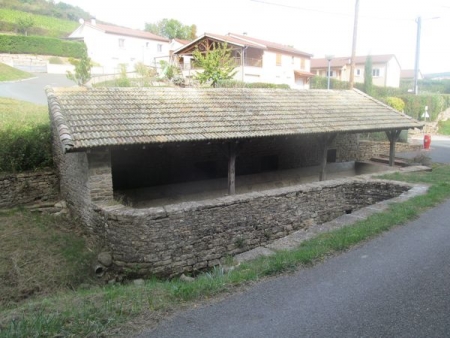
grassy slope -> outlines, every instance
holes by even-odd
[[[310,265],[334,253],[346,250],[355,244],[373,237],[395,226],[416,218],[420,213],[450,197],[450,166],[439,165],[434,167],[431,173],[394,174],[386,178],[412,182],[424,182],[432,185],[427,195],[416,197],[404,203],[392,205],[388,211],[374,215],[352,226],[321,235],[314,239],[304,242],[297,250],[280,252],[274,256],[243,264],[231,272],[226,272],[221,268],[216,268],[210,272],[202,274],[191,284],[175,279],[170,281],[148,280],[143,286],[127,285],[112,285],[87,290],[62,292],[46,298],[38,297],[14,306],[0,306],[0,337],[14,337],[38,335],[47,336],[84,336],[130,334],[131,330],[139,329],[139,322],[146,326],[171,312],[175,308],[180,308],[193,301],[203,300],[231,290],[237,286],[269,276],[296,269],[304,265]],[[21,228],[17,225],[16,230],[20,232]],[[21,214],[12,214],[16,217]]]
[[[59,36],[66,36],[75,30],[79,26],[77,22],[60,19],[47,16],[29,13],[11,9],[0,8],[0,20],[5,22],[15,24],[19,18],[26,16],[30,16],[33,20],[33,27],[39,28],[48,31],[47,35],[56,37]]]
[[[29,78],[33,76],[32,74],[25,72],[2,63],[0,63],[0,81],[11,81]]]
[[[50,129],[48,111],[46,106],[4,98],[0,98],[0,172],[17,172],[50,166],[52,165],[52,159]]]
[[[0,304],[7,305],[24,299],[34,295],[47,295],[58,290],[77,287],[88,276],[89,262],[91,254],[87,249],[84,240],[75,234],[70,223],[64,219],[60,219],[50,216],[43,216],[25,211],[9,212],[0,210],[0,245],[2,249],[0,265]]]
[[[17,128],[27,126],[32,126],[38,124],[49,124],[48,108],[44,105],[37,105],[32,103],[6,98],[0,98],[0,132],[4,131],[8,128],[12,127]]]

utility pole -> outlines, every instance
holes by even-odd
[[[353,37],[352,50],[351,61],[350,74],[349,85],[349,89],[353,89],[354,83],[355,62],[356,49],[357,37],[358,16],[359,14],[359,0],[356,0],[355,7],[354,22]]]
[[[418,78],[419,68],[420,48],[421,32],[421,28],[422,18],[419,16],[416,21],[417,25],[416,46],[415,64],[414,73],[414,86],[413,90],[415,95],[418,95]]]

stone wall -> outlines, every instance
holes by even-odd
[[[14,174],[0,174],[0,208],[7,208],[34,203],[49,201],[57,201],[59,194],[58,178],[54,171],[48,170],[43,171]]]
[[[381,155],[389,156],[390,148],[389,142],[373,141],[363,140],[359,140],[358,152],[356,158],[359,161],[364,161],[368,160],[373,157],[377,157]],[[424,148],[422,144],[412,144],[400,142],[397,142],[395,148],[396,152],[408,152],[419,151]]]
[[[385,181],[350,178],[322,182],[219,198],[205,201],[184,203],[146,209],[134,209],[120,205],[105,207],[100,211],[106,232],[106,239],[114,258],[114,262],[118,269],[129,269],[142,275],[175,275],[183,272],[198,270],[216,265],[228,255],[234,255],[271,242],[294,231],[316,225],[374,203],[397,196],[410,188],[407,184]]]
[[[57,129],[53,122],[52,127],[52,132],[53,158],[59,174],[61,198],[65,200],[70,211],[73,217],[79,219],[81,223],[89,233],[96,235],[97,238],[100,242],[104,236],[104,230],[100,227],[101,223],[98,219],[98,214],[94,210],[96,209],[95,202],[100,201],[107,203],[111,200],[113,192],[111,171],[110,154],[108,150],[96,150],[88,152],[64,153],[62,148]]]

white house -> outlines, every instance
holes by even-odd
[[[401,67],[395,55],[390,54],[388,55],[372,55],[372,75],[374,85],[382,87],[394,87],[398,88],[400,84],[400,79]],[[342,81],[349,81],[350,75],[351,57],[337,57],[330,60],[330,77]],[[328,59],[325,58],[311,59],[311,72],[316,75],[326,77],[328,70]],[[355,68],[354,81],[358,83],[364,83],[364,73],[365,63],[368,56],[355,56]]]
[[[117,73],[120,64],[126,64],[128,70],[132,71],[136,63],[141,62],[149,66],[157,66],[160,60],[169,60],[169,39],[153,34],[149,32],[111,25],[99,24],[94,19],[89,22],[83,22],[69,37],[69,39],[79,39],[84,41],[87,47],[89,57],[95,62],[102,66],[106,74],[113,73]]]
[[[244,35],[229,33],[225,35],[206,33],[204,35],[174,51],[174,55],[178,56],[179,64],[183,71],[183,74],[187,77],[191,77],[199,70],[195,68],[192,62],[192,52],[197,49],[202,52],[206,53],[215,48],[221,43],[225,43],[232,49],[232,55],[236,61],[236,72],[235,79],[246,82],[263,82],[279,84],[287,84],[292,88],[309,88],[309,80],[314,74],[310,73],[310,62],[312,55],[284,45],[255,38]]]

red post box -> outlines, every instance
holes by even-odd
[[[427,134],[425,134],[424,137],[424,142],[423,140],[424,144],[423,142],[424,146],[424,149],[428,150],[430,148],[431,140],[431,135]]]

